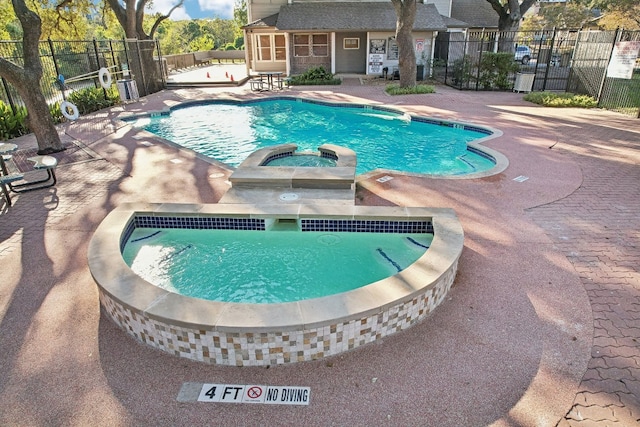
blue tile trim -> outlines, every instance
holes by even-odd
[[[481,150],[475,148],[471,146],[467,146],[467,150],[483,157],[495,163],[496,161],[495,157]]]
[[[131,219],[128,223],[125,228],[120,242],[120,251],[123,252],[125,246],[136,227],[135,224],[135,219]]]
[[[340,232],[364,232],[387,233],[433,233],[433,224],[429,221],[399,221],[377,220],[347,220],[325,219],[301,219],[301,231]]]
[[[293,151],[284,152],[270,155],[259,165],[261,166],[265,166],[269,164],[272,161],[276,159],[293,156],[294,151],[292,150]]]
[[[161,229],[166,228],[189,229],[216,229],[239,230],[265,230],[265,220],[252,218],[198,217],[180,217],[160,216],[138,215],[133,220],[135,228],[157,228]]]

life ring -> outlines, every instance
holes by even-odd
[[[61,112],[64,117],[69,120],[74,120],[78,119],[79,115],[79,111],[77,107],[77,106],[72,103],[67,101],[63,101],[60,105]],[[72,112],[70,114],[68,110],[69,108]]]
[[[112,83],[112,78],[110,73],[108,69],[103,67],[99,71],[98,75],[100,83],[101,86],[105,89],[109,89]]]

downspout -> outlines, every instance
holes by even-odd
[[[331,74],[335,74],[336,70],[335,63],[335,55],[336,43],[335,45],[336,39],[336,33],[332,31],[331,36]]]
[[[439,34],[439,31],[433,31],[432,35],[431,48],[430,56],[429,77],[432,78],[433,76],[433,69],[434,59],[435,49],[436,39]]]
[[[285,38],[286,58],[286,62],[285,60],[286,68],[286,74],[287,76],[291,76],[291,64],[290,60],[291,56],[290,39],[290,34],[289,32],[285,32]]]

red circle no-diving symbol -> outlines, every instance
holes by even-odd
[[[255,399],[260,397],[262,393],[262,391],[261,387],[254,386],[254,387],[249,388],[247,392],[247,396],[250,398]]]

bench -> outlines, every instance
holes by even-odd
[[[37,171],[46,171],[47,175],[46,178],[37,178],[34,180],[27,180],[23,183],[15,184],[8,182],[7,184],[11,190],[16,193],[20,193],[54,186],[56,184],[57,180],[55,173],[58,161],[55,157],[46,155],[41,155],[28,158],[27,160],[34,162],[34,173]],[[27,174],[32,175],[31,171],[21,175],[21,179],[27,178]]]
[[[212,60],[216,60],[220,63],[222,63],[222,60],[231,60],[234,64],[236,60],[238,60],[243,63],[245,59],[245,50],[229,50],[225,51],[210,51]]]
[[[245,59],[245,50],[229,50],[227,51],[211,50],[208,51],[204,51],[194,52],[193,55],[195,65],[209,64],[217,60],[218,63],[222,63],[223,60],[235,62],[237,59],[242,63]]]
[[[201,51],[199,52],[195,52],[193,53],[194,61],[195,65],[201,65],[210,63],[210,62],[212,58],[210,54],[211,51]]]

